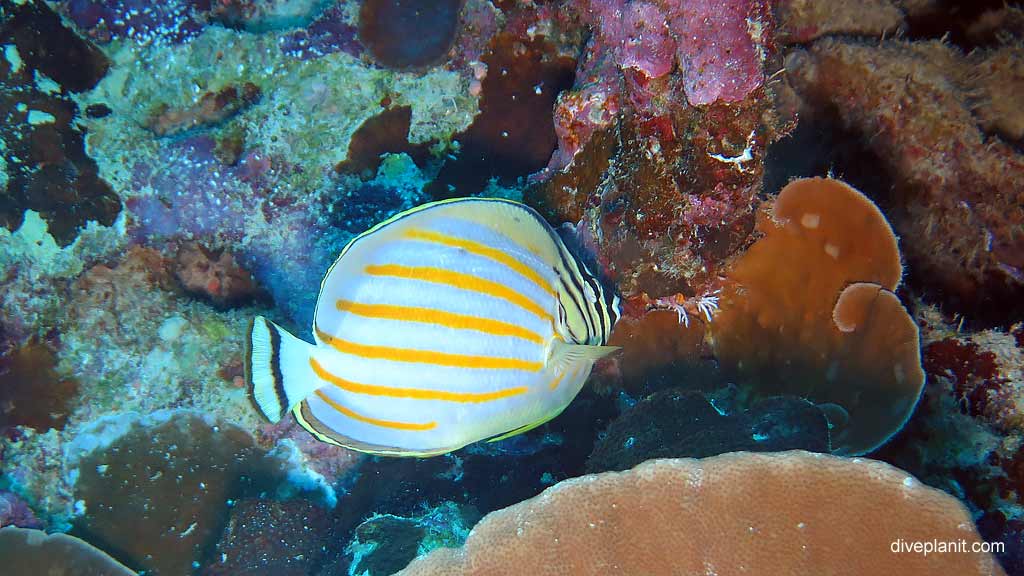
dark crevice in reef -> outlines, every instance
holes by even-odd
[[[338,173],[357,175],[366,180],[373,178],[383,160],[382,155],[388,153],[394,154],[405,153],[409,155],[419,168],[423,169],[430,158],[430,148],[431,142],[412,144],[407,140],[411,124],[412,110],[410,106],[397,106],[383,109],[379,114],[364,121],[351,138],[346,159],[336,165],[335,169]]]
[[[774,196],[791,179],[801,177],[821,177],[829,174],[846,182],[864,193],[877,203],[899,235],[899,220],[907,217],[901,201],[900,182],[895,175],[886,170],[886,161],[872,149],[866,136],[843,126],[836,110],[823,106],[802,113],[800,122],[792,133],[769,147],[765,163],[764,194]],[[911,293],[920,296],[927,302],[938,304],[948,317],[961,316],[965,319],[964,327],[974,330],[996,327],[1008,327],[1024,317],[1024,289],[1007,278],[990,275],[969,299],[949,292],[940,286],[905,252],[903,286]]]
[[[427,191],[435,200],[480,192],[492,177],[503,184],[513,184],[517,179],[538,171],[546,166],[557,144],[552,112],[558,93],[572,86],[575,75],[575,60],[558,56],[553,46],[541,37],[533,40],[523,40],[513,35],[501,33],[495,36],[482,60],[487,66],[488,72],[482,83],[482,94],[479,106],[480,112],[468,129],[454,138],[460,147],[454,159],[444,164],[435,180],[427,186]]]
[[[987,44],[986,38],[972,33],[971,28],[984,13],[998,11],[1010,4],[1004,0],[946,0],[936,3],[933,9],[909,14],[907,18],[905,39],[913,40],[943,39],[967,52]],[[989,41],[996,42],[998,38],[992,37]]]

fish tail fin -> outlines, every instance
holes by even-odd
[[[584,345],[580,344],[571,344],[560,341],[556,341],[551,352],[551,362],[564,368],[585,360],[595,361],[608,355],[620,349],[622,347],[616,346]]]
[[[245,356],[245,371],[246,381],[252,392],[252,397],[260,411],[273,423],[279,422],[283,416],[323,384],[312,370],[309,362],[314,346],[296,337],[262,316],[257,316],[252,320],[247,336],[247,348]]]

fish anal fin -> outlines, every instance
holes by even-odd
[[[419,451],[390,446],[369,443],[357,440],[341,434],[324,424],[311,413],[307,401],[303,401],[291,410],[296,420],[300,425],[317,439],[323,442],[355,451],[374,455],[404,457],[428,457],[442,455],[462,448],[462,446]]]

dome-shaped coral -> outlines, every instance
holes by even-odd
[[[922,484],[905,473],[882,462],[793,451],[773,454],[731,453],[703,460],[683,459],[652,460],[624,473],[611,472],[567,480],[526,501],[492,513],[475,526],[461,550],[439,549],[398,573],[404,576],[598,575],[615,574],[657,575],[700,574],[763,576],[801,574],[930,576],[934,574],[992,576],[1005,574],[990,554],[970,551],[972,546],[983,544],[964,505],[950,495]],[[968,551],[926,554],[909,552],[904,546],[954,542]]]
[[[102,551],[92,546],[81,539],[60,533],[49,535],[42,531],[9,526],[0,529],[0,555],[4,560],[4,574],[34,574],[52,576],[134,576],[135,572],[130,570]]]
[[[359,24],[359,37],[377,63],[385,67],[399,69],[417,68],[435,64],[444,57],[454,42],[462,4],[461,0],[367,0],[362,3]]]

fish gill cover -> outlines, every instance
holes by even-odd
[[[803,0],[457,0],[433,3],[404,0],[0,0],[0,527],[5,567],[28,574],[67,569],[80,573],[340,575],[393,573],[415,558],[410,573],[522,573],[533,560],[556,558],[562,574],[599,573],[602,565],[658,575],[689,567],[718,574],[804,572],[1024,574],[1024,184],[1024,12],[1019,1]],[[289,417],[272,426],[255,410],[246,386],[246,330],[258,314],[307,339],[322,277],[348,240],[395,214],[433,200],[469,195],[522,199],[572,239],[622,300],[622,314],[608,343],[623,349],[597,364],[585,386],[559,416],[525,433],[428,459],[377,458],[320,442]],[[991,553],[893,553],[892,543],[947,537],[992,543]],[[670,503],[692,507],[665,515]]]

